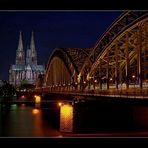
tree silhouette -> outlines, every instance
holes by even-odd
[[[10,84],[6,81],[3,81],[3,83],[0,88],[0,96],[7,97],[13,97],[16,93],[16,91],[14,87],[12,87],[14,86]]]

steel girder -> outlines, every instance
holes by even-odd
[[[118,83],[119,79],[122,79],[121,77],[125,74],[126,75],[126,79],[130,79],[130,70],[133,63],[134,61],[136,66],[136,70],[137,68],[136,74],[140,82],[139,82],[142,88],[142,74],[143,70],[142,57],[146,50],[147,52],[148,38],[148,12],[142,11],[144,12],[133,12],[129,11],[131,12],[127,12],[121,17],[119,17],[120,19],[116,21],[115,26],[120,26],[117,24],[120,24],[121,20],[125,20],[125,17],[128,21],[130,17],[131,19],[119,32],[115,33],[114,37],[109,41],[111,42],[105,42],[103,41],[106,35],[110,34],[110,31],[112,31],[112,29],[108,29],[106,34],[106,31],[103,36],[98,42],[94,49],[95,51],[98,50],[101,52],[95,52],[97,58],[96,59],[94,63],[93,63],[87,76],[87,79],[92,76],[98,78],[95,73],[99,73],[98,71],[100,63],[102,68],[101,70],[101,74],[98,74],[102,77],[104,76],[108,81],[110,76],[111,77],[115,77],[116,83]],[[102,43],[104,43],[103,50],[102,47]],[[147,61],[143,61],[144,64]],[[127,89],[128,87],[129,84],[127,84]],[[116,28],[112,26],[111,28]],[[138,65],[139,62],[141,65]],[[145,53],[145,57],[147,56]],[[127,81],[125,82],[128,83]],[[120,74],[120,78],[119,77]]]
[[[81,70],[80,74],[84,74],[89,70],[96,60],[97,58],[100,54],[105,49],[116,39],[116,37],[123,33],[125,30],[140,20],[144,18],[148,15],[146,11],[125,11],[122,15],[118,17],[104,33],[99,39],[94,47],[91,52],[89,56],[85,62]]]
[[[124,74],[126,77],[127,88],[129,86],[128,81],[131,74],[130,73],[132,68],[136,69],[136,74],[140,79],[144,68],[141,66],[146,65],[146,59],[143,63],[143,65],[139,65],[142,63],[141,55],[145,54],[144,59],[148,58],[148,57],[145,53],[146,49],[148,49],[148,19],[147,20],[148,12],[146,11],[125,11],[122,15],[117,18],[104,33],[99,39],[93,48],[89,49],[73,48],[59,48],[55,49],[49,59],[46,72],[45,83],[47,82],[51,64],[53,59],[58,56],[64,64],[71,77],[78,77],[78,84],[83,78],[83,81],[88,80],[91,78],[96,79],[101,82],[103,77],[104,79],[105,77],[107,86],[110,78],[113,78],[114,83],[116,84],[116,88],[118,88],[119,81],[122,81]],[[142,79],[137,80],[142,82]]]
[[[49,59],[47,66],[46,72],[45,83],[46,84],[48,80],[49,73],[53,59],[56,57],[60,58],[63,62],[65,66],[66,67],[68,72],[70,75],[70,76],[75,78],[75,81],[77,81],[77,77],[84,63],[84,62],[88,56],[90,51],[90,49],[73,48],[56,48],[53,52]]]

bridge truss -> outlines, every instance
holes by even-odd
[[[60,91],[67,90],[65,91],[76,90],[82,91],[91,90],[101,90],[106,89],[106,90],[114,88],[115,89],[142,88],[148,88],[148,11],[125,11],[122,15],[117,18],[104,33],[99,39],[94,47],[90,49],[72,48],[56,48],[53,52],[49,59],[47,68],[46,72],[45,83],[45,87],[52,91],[53,90]]]

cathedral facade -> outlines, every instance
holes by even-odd
[[[9,70],[9,83],[15,86],[19,86],[22,82],[24,80],[28,82],[26,83],[32,84],[36,84],[39,76],[40,74],[44,74],[45,72],[45,67],[42,65],[38,65],[37,62],[37,52],[35,47],[34,36],[33,32],[32,31],[31,38],[30,46],[28,49],[27,47],[26,54],[23,48],[22,32],[20,32],[19,36],[19,40],[18,47],[16,51],[16,58],[15,65],[11,65],[10,69]]]

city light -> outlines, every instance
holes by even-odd
[[[62,104],[61,101],[60,103],[59,101],[58,106],[60,106],[61,108]]]
[[[37,95],[33,96],[35,97],[35,103],[40,103],[41,101],[41,97]]]
[[[132,75],[132,78],[135,78],[135,75]]]
[[[39,110],[37,109],[33,109],[32,111],[32,115],[33,114],[35,115],[39,113]]]
[[[75,86],[76,85],[79,83],[75,82]]]
[[[21,99],[25,99],[25,98],[24,94],[22,97],[21,95]]]

